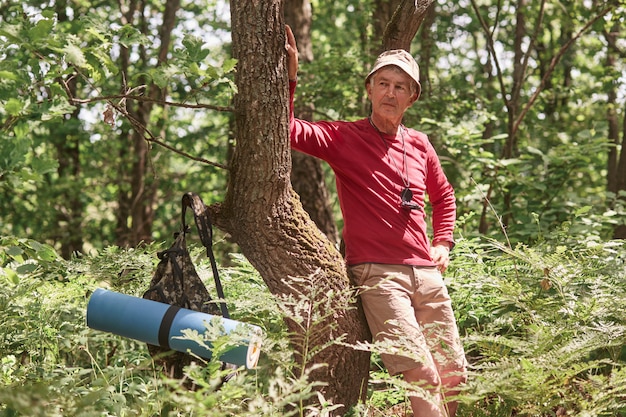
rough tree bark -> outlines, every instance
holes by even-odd
[[[428,12],[428,9],[435,0],[402,0],[396,9],[386,26],[382,41],[382,50],[403,49],[410,51],[411,43],[421,24]],[[385,4],[384,0],[380,1]]]
[[[335,411],[333,415],[341,415],[365,396],[369,370],[369,353],[355,350],[349,346],[370,337],[362,312],[352,301],[350,283],[343,259],[333,243],[321,232],[305,211],[290,182],[291,156],[288,135],[288,96],[283,9],[283,0],[231,0],[231,10],[233,55],[238,61],[236,80],[238,93],[234,100],[236,144],[230,165],[230,180],[224,202],[210,207],[215,225],[230,234],[245,256],[260,273],[271,292],[276,295],[291,294],[298,296],[315,290],[322,294],[332,293],[332,305],[326,307],[331,316],[307,331],[315,335],[318,347],[344,336],[346,344],[333,344],[319,353],[309,362],[300,364],[305,368],[315,364],[327,365],[312,372],[311,378],[326,384],[321,390],[327,401],[345,406]],[[416,32],[420,19],[416,20],[414,10],[425,10],[433,0],[422,1],[426,6],[417,7],[414,0],[403,0],[402,6],[412,5],[396,16],[391,33]],[[305,355],[300,344],[303,331],[295,321],[288,319],[287,324],[294,335],[292,342],[301,358]],[[401,13],[410,13],[408,21]]]
[[[384,48],[383,41],[386,29],[388,24],[391,20],[395,12],[402,0],[375,0],[373,4],[372,29],[373,45],[378,48]],[[370,52],[374,55],[378,55],[383,49],[377,49]]]
[[[288,139],[288,100],[284,24],[282,16],[283,0],[232,0],[231,7],[233,54],[238,60],[236,80],[239,94],[235,97],[235,115],[236,145],[230,167],[230,181],[224,201],[220,207],[211,207],[216,226],[230,233],[242,252],[259,272],[273,294],[306,293],[314,287],[324,287],[323,293],[333,292],[336,296],[332,299],[333,305],[329,310],[333,313],[329,321],[309,331],[315,334],[320,345],[346,335],[346,343],[351,344],[370,337],[359,309],[346,309],[347,297],[338,295],[348,293],[350,286],[342,256],[310,219],[292,188],[290,180],[291,154]],[[358,402],[364,393],[369,369],[369,354],[341,345],[333,345],[312,359],[315,363],[328,365],[313,372],[312,378],[329,384],[322,389],[326,399],[348,407]],[[297,336],[292,339],[294,347],[299,350],[298,335],[302,333],[300,328],[288,320],[288,327]],[[334,329],[325,326],[330,322],[335,323]],[[303,283],[289,277],[302,277]],[[338,410],[336,415],[342,415],[344,410]]]

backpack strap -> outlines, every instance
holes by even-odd
[[[230,318],[225,300],[225,298],[218,271],[216,262],[212,248],[212,238],[213,234],[211,221],[206,206],[198,194],[187,192],[182,196],[182,217],[183,233],[188,230],[185,217],[188,206],[193,212],[195,221],[202,244],[206,248],[208,256],[210,260],[217,293],[220,300],[220,306],[223,318]]]

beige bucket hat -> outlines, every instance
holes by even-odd
[[[365,79],[365,83],[367,83],[372,75],[377,71],[385,66],[394,65],[400,68],[412,78],[418,84],[418,97],[421,89],[419,69],[419,66],[411,54],[405,50],[400,49],[386,51],[380,54],[376,60],[371,70]]]

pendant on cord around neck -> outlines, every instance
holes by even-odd
[[[403,167],[402,171],[399,170],[393,158],[389,154],[389,147],[381,132],[373,122],[370,116],[368,119],[371,125],[378,133],[387,151],[386,157],[391,161],[395,168],[403,183],[404,187],[400,194],[400,205],[403,209],[410,210],[421,210],[421,207],[416,203],[412,201],[413,197],[413,193],[410,189],[410,180],[409,180],[406,150],[404,138],[404,126],[400,126],[403,157]]]
[[[408,210],[420,210],[421,208],[418,204],[412,201],[413,195],[412,191],[407,187],[405,187],[402,191],[400,195],[401,199],[401,207]]]

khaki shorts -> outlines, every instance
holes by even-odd
[[[419,367],[435,368],[442,379],[453,373],[465,373],[466,361],[449,295],[441,274],[435,267],[419,267],[403,265],[369,264],[352,265],[349,270],[358,287],[368,324],[375,341],[383,343],[381,357],[389,373],[393,375]]]

